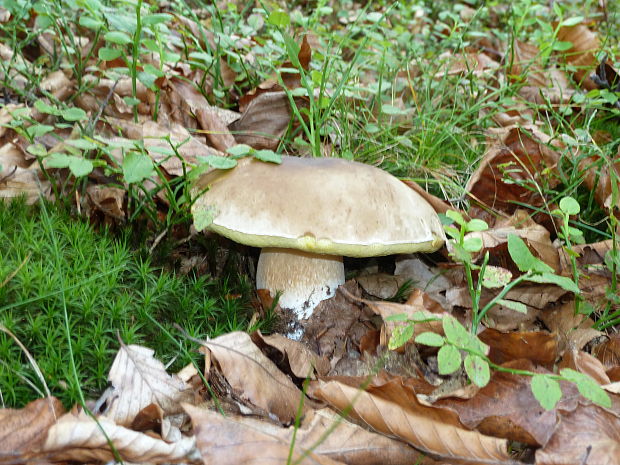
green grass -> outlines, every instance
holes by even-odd
[[[190,361],[188,355],[195,350],[195,344],[185,339],[172,325],[178,324],[192,336],[201,338],[231,331],[248,329],[247,286],[216,285],[205,277],[195,278],[179,276],[158,270],[149,261],[132,254],[125,241],[112,238],[109,234],[96,232],[88,225],[50,207],[28,207],[21,200],[8,205],[0,202],[0,285],[0,323],[13,333],[34,357],[51,392],[69,406],[80,398],[71,360],[73,354],[79,384],[86,397],[93,397],[105,386],[107,373],[121,340],[125,343],[143,344],[156,350],[156,355],[165,362],[174,361],[172,368],[177,369]],[[43,388],[24,352],[13,339],[0,332],[0,391],[3,405],[12,406],[22,405],[39,396]],[[242,288],[244,297],[236,299],[225,298]],[[164,334],[152,320],[159,323],[173,335],[174,340]]]

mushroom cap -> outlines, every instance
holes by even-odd
[[[313,253],[365,257],[406,253],[435,251],[443,245],[445,237],[441,223],[436,213],[427,201],[392,175],[373,166],[337,158],[305,158],[282,156],[282,164],[267,163],[250,158],[241,159],[235,168],[228,170],[216,170],[202,176],[193,190],[201,192],[208,188],[194,203],[191,211],[210,210],[214,220],[207,228],[236,242],[257,247],[273,247],[297,249]]]

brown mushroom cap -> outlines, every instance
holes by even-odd
[[[249,246],[297,249],[313,253],[365,257],[406,253],[435,251],[443,245],[445,238],[441,223],[433,208],[419,195],[396,178],[382,170],[368,165],[336,158],[303,158],[284,156],[280,165],[263,162],[249,158],[240,160],[238,166],[230,170],[217,170],[202,177],[197,188],[202,189],[208,186],[209,190],[199,197],[192,208],[194,212],[201,209],[212,209],[214,221],[207,228],[235,241]]]

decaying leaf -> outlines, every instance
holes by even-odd
[[[476,428],[483,433],[535,446],[546,445],[559,422],[559,408],[574,409],[577,401],[574,395],[575,388],[566,382],[561,384],[567,396],[552,410],[543,409],[533,395],[531,388],[531,377],[504,372],[494,372],[488,385],[480,389],[473,398],[466,400],[455,398],[446,398],[439,400],[435,404],[457,411],[461,422],[469,428]],[[504,368],[542,373],[551,373],[543,369],[538,369],[530,360],[520,359],[503,365]]]
[[[473,205],[469,213],[471,217],[485,219],[492,227],[496,218],[486,211],[512,214],[522,204],[531,205],[535,207],[545,207],[546,201],[542,194],[546,187],[554,187],[559,181],[551,174],[555,171],[560,155],[555,149],[550,147],[551,141],[550,137],[540,131],[534,126],[508,128],[500,133],[499,137],[490,145],[482,161],[470,179],[465,189],[472,198]]]
[[[0,409],[0,464],[18,462],[20,457],[40,449],[47,435],[48,430],[64,412],[61,402],[55,398],[41,398],[29,403],[22,409]]]
[[[596,464],[615,465],[620,464],[620,419],[617,413],[613,413],[596,405],[579,405],[574,411],[562,412],[561,421],[546,446],[536,452],[536,465]]]
[[[603,364],[598,359],[583,351],[575,349],[565,351],[562,360],[558,366],[559,369],[564,368],[569,368],[588,375],[601,385],[609,384],[611,382],[605,371]]]
[[[573,75],[576,82],[586,89],[591,90],[599,87],[589,77],[592,70],[597,66],[598,62],[595,55],[600,49],[600,45],[597,36],[592,32],[584,24],[579,24],[574,26],[564,26],[560,27],[557,34],[558,40],[573,43],[572,47],[564,52],[564,60],[573,67]]]
[[[369,465],[380,465],[386,463],[397,465],[414,463],[419,453],[405,443],[366,430],[343,419],[327,408],[315,411],[310,411],[303,419],[295,436],[295,444],[297,453],[307,450],[312,458],[320,463],[325,458],[345,463]],[[286,463],[293,433],[293,427],[283,428],[267,422],[260,422],[253,418],[247,417],[230,416],[226,418],[216,412],[190,407],[188,411],[192,417],[194,428],[197,432],[197,442],[203,453],[206,463],[228,463],[225,458],[230,457],[236,464],[247,452],[238,449],[243,448],[247,449],[246,444],[260,442],[262,447],[251,447],[252,460],[262,463],[269,457],[277,463],[282,460]],[[223,447],[234,441],[229,447]]]
[[[265,356],[253,342],[248,334],[241,332],[232,332],[204,342],[204,348],[210,352],[210,359],[212,364],[217,364],[223,375],[234,390],[241,398],[276,416],[282,423],[288,424],[294,420],[299,408],[303,394],[285,374],[281,372],[273,362]]]
[[[566,349],[571,348],[582,349],[589,341],[604,334],[593,328],[594,322],[589,318],[581,314],[575,314],[574,307],[574,301],[570,301],[553,310],[542,313],[541,318],[546,325],[558,338],[558,351],[561,355]]]
[[[467,429],[461,424],[456,415],[451,410],[421,405],[413,391],[396,378],[383,384],[371,384],[363,390],[348,384],[343,380],[321,380],[310,384],[309,395],[325,401],[340,411],[345,412],[375,430],[400,439],[423,451],[440,457],[445,460],[460,460],[464,462],[477,463],[483,462],[497,464],[512,463],[508,453],[506,441],[481,434]]]
[[[203,464],[208,465],[217,463],[226,464],[230,463],[257,464],[271,463],[286,465],[292,459],[293,463],[320,465],[335,465],[341,463],[326,456],[320,455],[297,443],[291,452],[291,442],[265,431],[263,425],[248,421],[240,417],[224,416],[219,413],[191,406],[186,406],[186,410],[192,419],[197,445],[202,454]]]
[[[487,329],[479,334],[479,339],[490,347],[489,357],[493,363],[500,364],[515,360],[528,359],[535,363],[543,366],[551,370],[558,356],[556,338],[552,335],[546,332],[541,331],[531,332],[520,332],[502,333],[494,329]]]
[[[163,364],[153,357],[154,350],[139,346],[122,344],[108,375],[110,386],[98,401],[98,405],[105,405],[105,409],[101,413],[119,425],[127,426],[131,424],[139,411],[153,403],[157,404],[166,414],[173,414],[181,411],[180,402],[191,402],[194,395],[188,390],[188,386],[175,375],[170,375],[166,372]]]
[[[105,462],[116,459],[108,441],[113,445],[121,459],[129,462],[161,464],[168,463],[200,463],[200,455],[197,451],[195,437],[183,437],[178,442],[170,443],[143,433],[136,432],[118,425],[106,418],[99,418],[98,422],[83,413],[78,414],[68,413],[59,419],[50,429],[44,444],[38,457],[52,461],[74,461],[83,462],[100,461]]]
[[[299,378],[304,378],[308,377],[312,378],[316,377],[315,373],[319,375],[325,375],[329,372],[330,364],[326,357],[320,357],[312,351],[304,344],[298,341],[292,340],[276,333],[266,336],[257,331],[251,335],[253,342],[259,346],[270,346],[278,350],[287,361],[293,374]]]
[[[609,369],[620,366],[620,334],[614,334],[609,336],[609,340],[600,344],[595,346],[592,351],[593,355],[597,357],[607,369]]]

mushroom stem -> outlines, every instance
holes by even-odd
[[[334,295],[338,286],[345,282],[344,266],[341,256],[316,254],[292,249],[278,248],[262,248],[258,264],[256,278],[257,289],[268,289],[273,297],[277,291],[282,291],[279,301],[279,305],[294,312],[298,320],[307,319],[312,313],[318,303]]]

